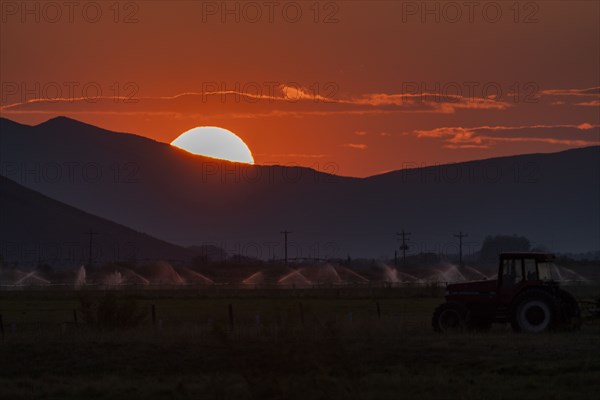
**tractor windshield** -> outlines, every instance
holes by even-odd
[[[560,276],[557,268],[555,264],[551,262],[538,262],[538,269],[539,279],[545,281],[555,281],[560,280]]]

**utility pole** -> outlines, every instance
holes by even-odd
[[[293,233],[286,230],[283,231],[279,233],[282,233],[284,236],[284,253],[285,265],[289,264],[288,263],[288,234]]]
[[[84,234],[89,235],[88,264],[88,268],[91,268],[92,264],[92,254],[93,240],[93,236],[95,236],[99,234],[98,232],[95,232],[91,229],[90,228],[89,232],[85,232]]]
[[[405,243],[409,240],[409,236],[412,234],[410,232],[406,232],[402,229],[401,233],[397,233],[397,236],[401,236],[402,238],[402,244],[400,247],[401,251],[402,249],[403,259],[403,266],[406,266],[406,252],[409,248],[409,246]]]
[[[459,265],[462,269],[463,266],[462,255],[462,239],[469,236],[467,234],[463,234],[463,232],[462,231],[457,234],[456,234],[453,236],[459,238]]]

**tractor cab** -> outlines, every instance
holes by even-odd
[[[532,286],[539,287],[540,285],[556,287],[557,285],[552,272],[556,270],[554,263],[555,257],[553,254],[543,253],[524,252],[522,253],[504,253],[500,254],[500,262],[497,281],[498,291],[497,291],[499,303],[506,304],[510,303],[516,294]]]

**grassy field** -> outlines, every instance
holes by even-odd
[[[556,332],[539,335],[516,334],[501,325],[488,333],[434,334],[431,328],[431,312],[443,299],[439,290],[423,289],[419,292],[398,289],[356,294],[332,289],[324,292],[281,291],[276,293],[260,291],[221,291],[218,295],[191,290],[133,291],[119,292],[118,297],[144,319],[138,326],[124,330],[86,327],[78,291],[34,291],[0,292],[0,306],[5,334],[0,349],[0,399],[136,399],[447,399],[578,399],[595,398],[600,389],[600,323],[588,321],[580,332]],[[101,291],[83,294],[87,300],[97,301],[105,296]],[[583,288],[592,296],[596,288]],[[152,304],[156,312],[153,324]]]

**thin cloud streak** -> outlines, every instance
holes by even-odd
[[[346,143],[341,146],[353,149],[362,150],[366,150],[368,147],[368,145],[363,143]]]
[[[503,110],[513,106],[509,103],[485,98],[470,98],[454,95],[441,95],[433,93],[413,94],[388,94],[384,93],[370,94],[344,99],[338,99],[311,92],[306,88],[278,85],[278,93],[266,94],[256,94],[232,90],[200,92],[190,91],[168,96],[141,96],[133,98],[122,96],[112,96],[53,98],[36,98],[0,106],[0,111],[6,114],[16,114],[20,113],[35,114],[43,114],[50,106],[58,104],[70,104],[82,106],[97,107],[100,102],[108,102],[111,108],[122,105],[143,107],[142,101],[164,101],[168,102],[188,98],[201,98],[202,102],[217,101],[216,96],[221,96],[221,102],[227,96],[235,96],[239,99],[246,99],[250,104],[262,101],[267,101],[276,107],[283,104],[294,105],[305,107],[313,103],[314,107],[338,105],[341,109],[323,111],[319,110],[271,110],[273,116],[278,116],[277,112],[288,113],[282,115],[309,115],[368,114],[402,112],[451,114],[461,109],[490,109]],[[236,117],[249,118],[248,114],[256,114],[237,111],[225,115]],[[159,105],[157,111],[147,110],[140,110],[143,114],[165,112],[166,105]],[[93,110],[89,112],[112,112],[112,110],[104,111]],[[53,112],[69,112],[70,110],[59,110]],[[229,104],[242,103],[238,100]],[[35,108],[22,109],[32,106],[39,106]],[[261,116],[270,115],[264,112]]]
[[[516,132],[524,130],[568,129],[574,129],[580,131],[591,131],[600,128],[600,125],[594,125],[587,123],[583,123],[576,125],[571,124],[555,125],[504,126],[483,126],[467,128],[463,127],[445,127],[428,130],[417,130],[413,132],[419,138],[433,138],[444,139],[445,143],[443,147],[451,149],[488,149],[497,143],[502,142],[519,142],[542,143],[557,145],[576,146],[578,147],[583,146],[600,144],[600,140],[596,139],[569,139],[553,137],[550,132],[545,132],[545,137],[525,136],[508,136],[483,134],[480,132]]]
[[[544,90],[540,93],[545,96],[556,97],[569,97],[582,98],[580,97],[589,98],[597,98],[592,100],[572,103],[570,103],[563,101],[556,101],[551,104],[556,105],[571,105],[583,107],[600,107],[600,87],[590,87],[592,88],[574,89],[556,89]]]
[[[327,157],[327,154],[314,154],[292,153],[278,154],[264,153],[255,153],[256,156],[262,156],[262,157],[266,156],[276,158],[280,157],[301,158],[323,158]]]
[[[595,87],[579,89],[552,89],[542,90],[540,93],[544,95],[561,96],[600,96],[600,85],[599,87]]]

